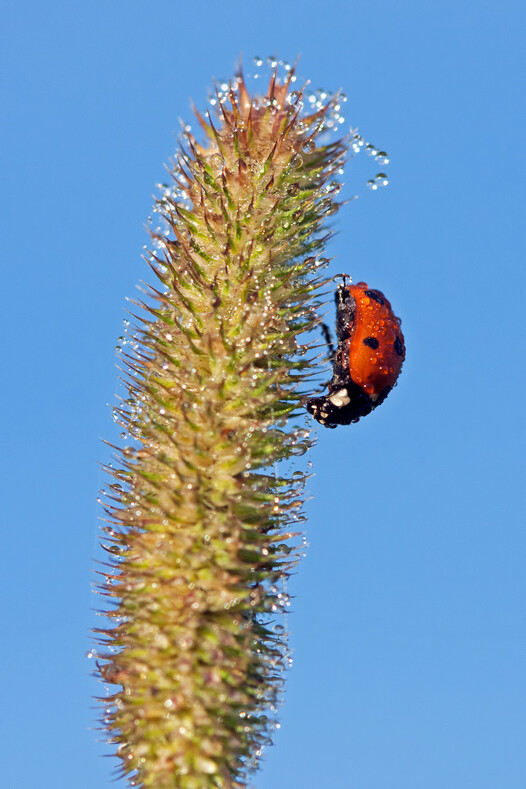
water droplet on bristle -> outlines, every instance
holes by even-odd
[[[216,171],[221,171],[225,163],[223,156],[219,153],[215,153],[209,157],[208,162],[212,169]]]
[[[289,94],[288,93],[287,99],[290,104],[297,104],[301,98],[302,94],[301,95],[301,91],[294,91]]]

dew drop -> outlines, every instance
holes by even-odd
[[[337,194],[341,191],[342,187],[341,183],[337,181],[332,181],[328,186],[328,191],[330,191],[332,195],[333,194]]]
[[[363,139],[360,135],[357,134],[353,137],[351,145],[355,153],[359,153],[362,148],[364,144],[364,140]]]
[[[223,158],[220,153],[216,153],[211,155],[209,159],[209,163],[213,170],[217,171],[221,171],[225,162]]]
[[[297,154],[291,159],[290,164],[291,166],[294,170],[302,168],[304,164],[302,156],[298,154]]]

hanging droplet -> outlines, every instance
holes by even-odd
[[[287,95],[287,101],[291,104],[296,104],[300,100],[302,95],[301,91],[294,91]]]

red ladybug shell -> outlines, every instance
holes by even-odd
[[[351,378],[374,402],[386,387],[390,389],[394,386],[402,367],[405,355],[404,341],[399,318],[394,315],[390,302],[381,291],[369,289],[366,283],[360,282],[355,285],[350,285],[346,289],[355,302],[354,323],[348,342],[348,369]]]
[[[340,285],[336,294],[336,327],[338,346],[333,358],[333,372],[326,396],[309,399],[306,405],[308,411],[324,426],[333,428],[341,424],[356,422],[383,402],[397,381],[405,356],[405,347],[400,321],[393,312],[390,302],[381,291],[370,288],[364,281],[353,285]]]

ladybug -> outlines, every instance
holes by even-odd
[[[347,285],[345,276],[343,283],[339,285],[335,297],[337,309],[336,316],[336,330],[338,346],[332,357],[333,372],[326,396],[309,399],[306,405],[308,411],[323,426],[331,428],[356,422],[383,402],[395,384],[400,373],[405,356],[405,348],[400,319],[393,313],[390,302],[381,291],[371,288],[364,282]]]

